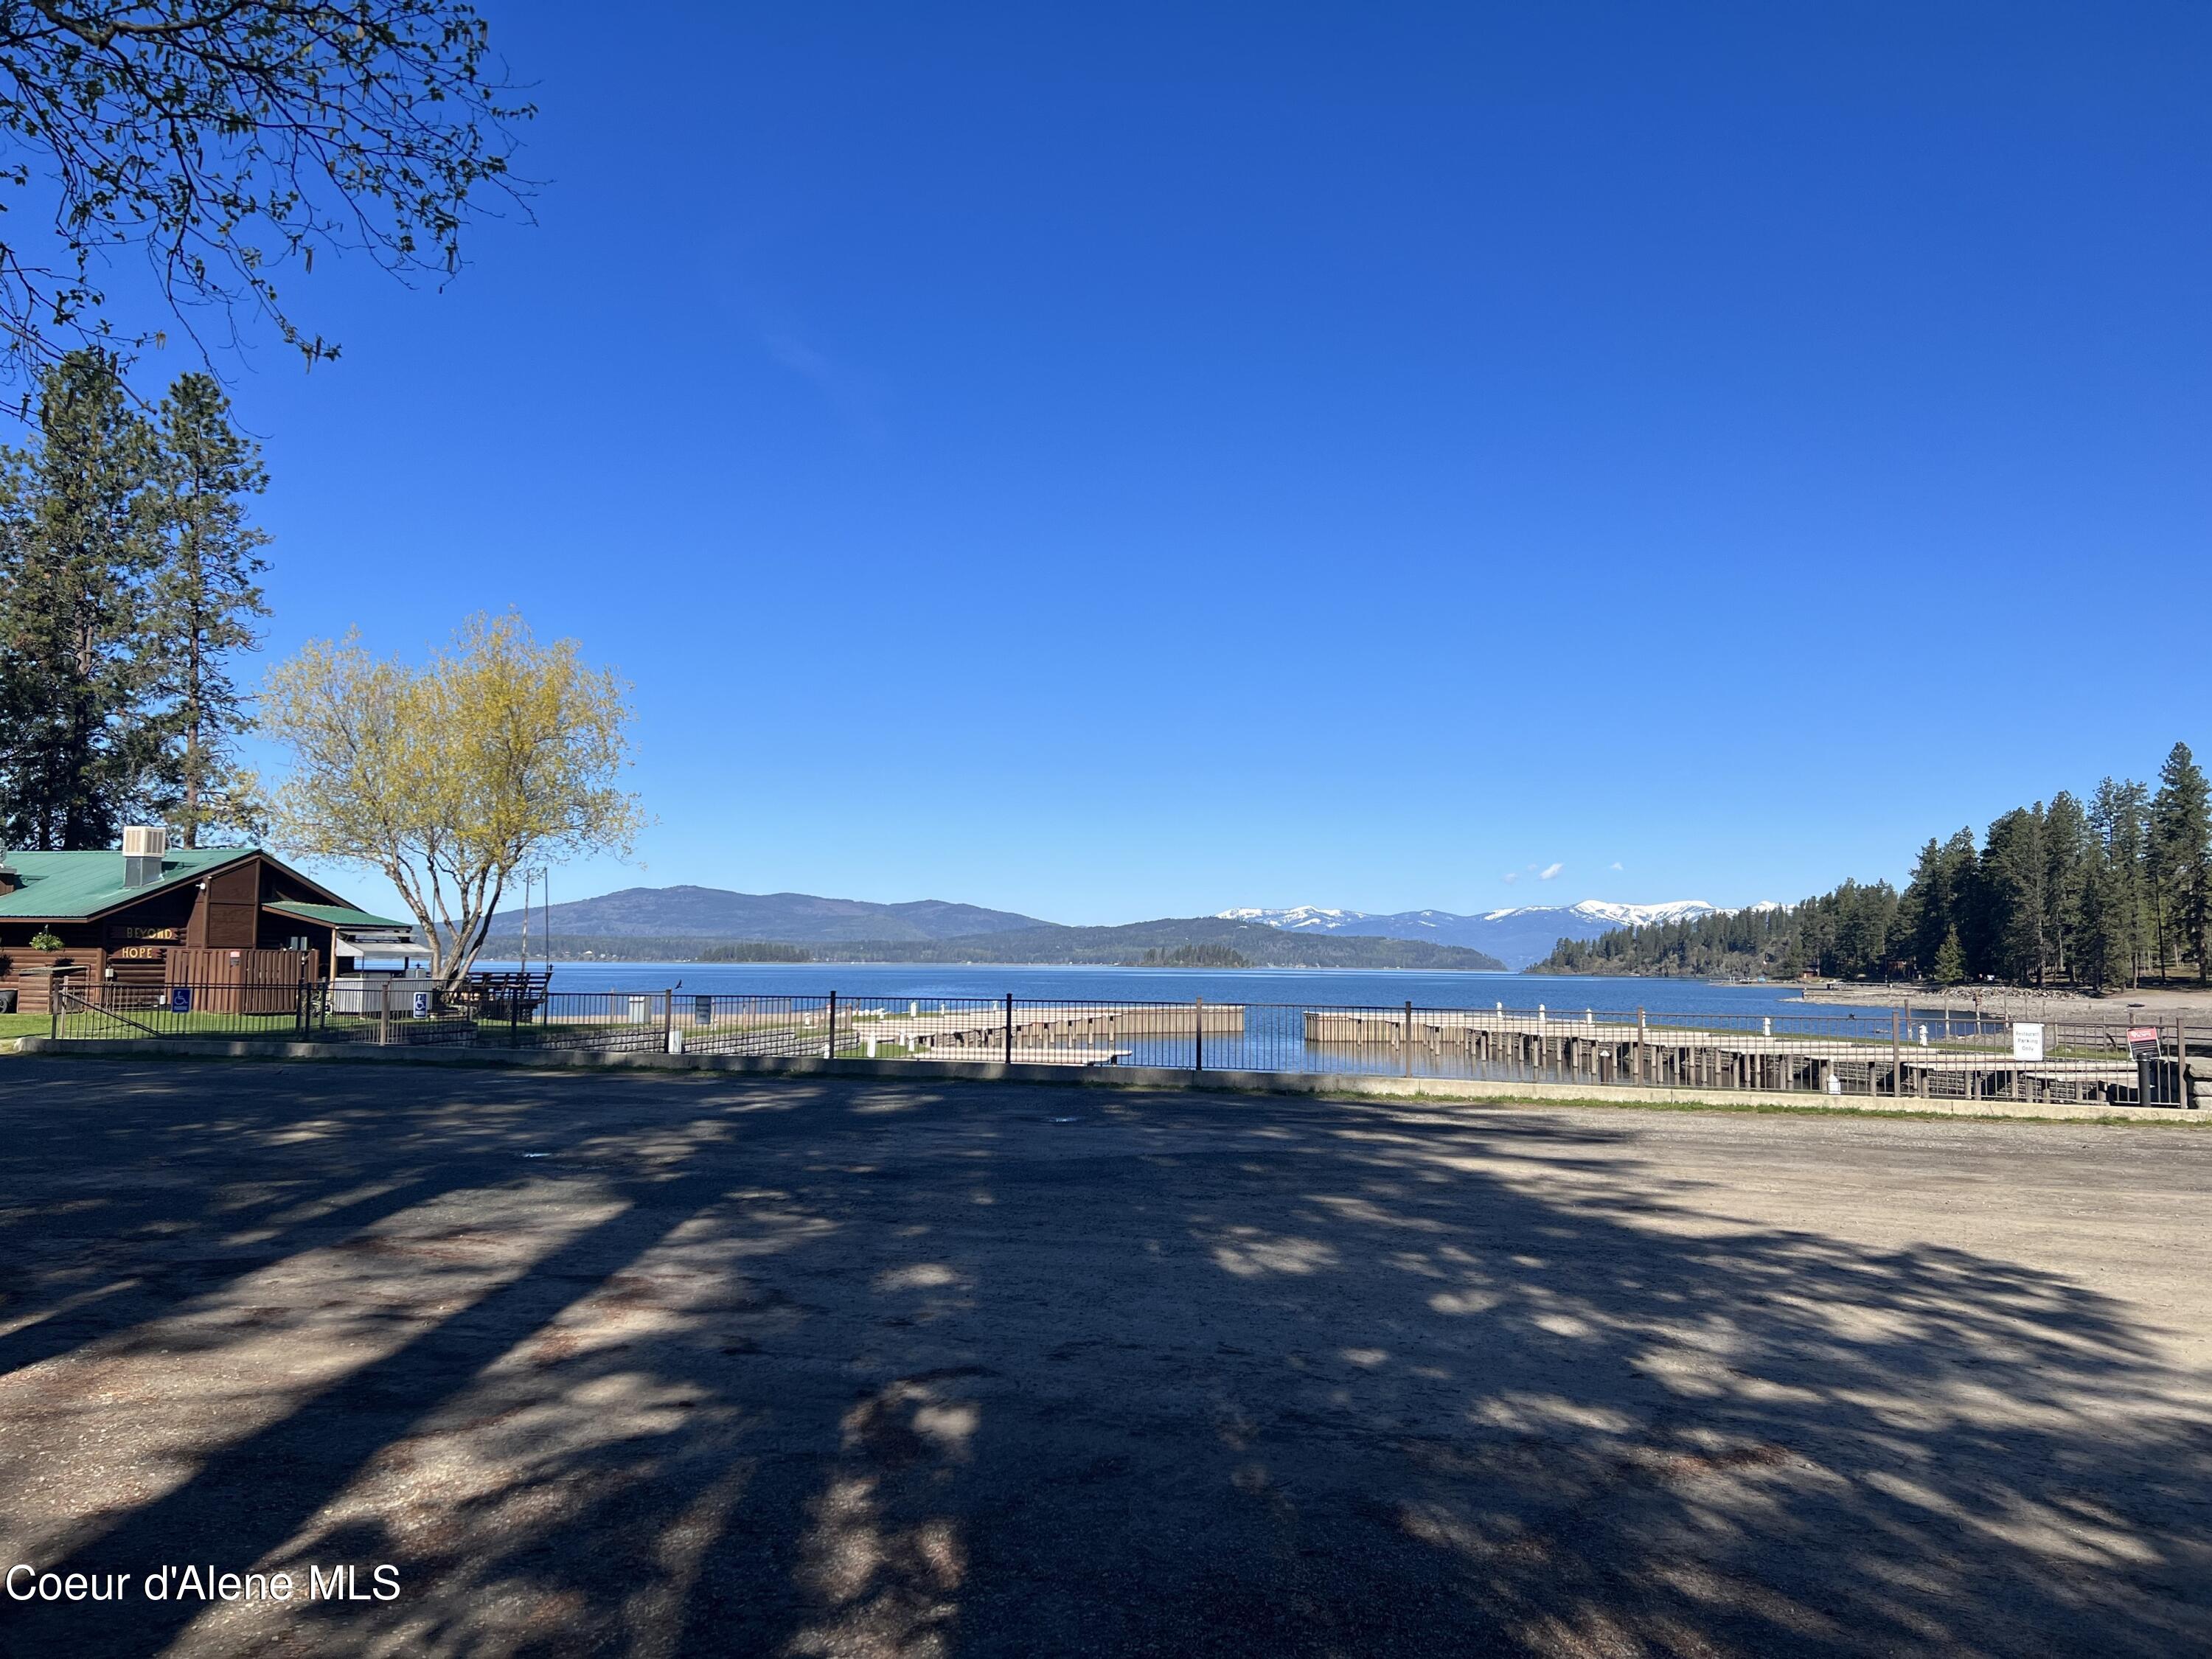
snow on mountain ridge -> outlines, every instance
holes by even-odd
[[[1216,913],[1216,919],[1252,921],[1288,931],[1319,929],[1331,932],[1346,924],[1370,919],[1365,912],[1310,906],[1279,908],[1246,907],[1227,909]]]
[[[1644,926],[1721,912],[1720,908],[1701,900],[1673,901],[1650,904],[1636,904],[1586,899],[1569,906],[1529,906],[1509,908],[1485,914],[1484,920],[1500,920],[1512,916],[1564,912],[1591,920],[1606,921],[1619,926]]]
[[[1726,913],[1723,908],[1698,899],[1640,904],[1586,899],[1571,905],[1510,907],[1481,914],[1478,918],[1431,908],[1385,915],[1345,908],[1304,905],[1291,907],[1238,907],[1214,913],[1218,919],[1253,921],[1283,929],[1335,929],[1358,921],[1386,921],[1430,926],[1473,920],[1492,921],[1527,915],[1566,914],[1620,926],[1644,926],[1711,913]],[[1769,901],[1744,908],[1754,912],[1779,908]]]
[[[1589,940],[1616,927],[1668,923],[1723,912],[1700,899],[1637,904],[1590,899],[1569,905],[1510,907],[1480,915],[1463,915],[1432,908],[1383,915],[1310,905],[1282,908],[1247,907],[1218,913],[1224,918],[1255,922],[1288,930],[1339,932],[1352,935],[1432,940],[1481,950],[1518,969],[1543,958],[1564,936]],[[1777,908],[1762,902],[1751,909]]]

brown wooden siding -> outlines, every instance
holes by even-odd
[[[252,949],[195,949],[181,946],[167,953],[166,984],[193,988],[193,1008],[204,1012],[283,1013],[295,1008],[298,988],[303,981],[312,983],[319,976],[316,953]]]
[[[330,903],[334,896],[303,883],[253,854],[198,882],[181,883],[126,904],[94,921],[0,921],[0,987],[16,990],[20,1012],[46,1012],[49,969],[65,967],[81,986],[98,986],[112,966],[118,981],[133,985],[207,983],[215,986],[276,986],[288,999],[301,971],[299,957],[281,947],[295,936],[310,939],[307,972],[312,980],[331,959],[331,931],[327,926],[270,915],[261,908],[276,898]],[[278,957],[264,967],[231,972],[227,954],[219,964],[210,952],[244,952],[244,959]],[[65,949],[52,954],[28,950],[28,940],[44,927],[61,937]]]
[[[263,867],[259,859],[250,859],[210,877],[193,919],[194,926],[187,944],[210,949],[254,949],[258,937]]]

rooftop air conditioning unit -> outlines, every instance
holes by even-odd
[[[126,826],[123,831],[123,849],[125,863],[125,884],[127,888],[146,885],[160,879],[167,848],[167,830],[161,826]]]

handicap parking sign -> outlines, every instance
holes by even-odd
[[[416,1018],[427,1018],[430,1015],[431,994],[427,992],[416,992],[412,994],[412,1016]]]
[[[175,1014],[188,1014],[191,1010],[191,988],[179,986],[169,988],[169,1012]]]

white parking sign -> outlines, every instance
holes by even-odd
[[[2016,1023],[2012,1026],[2013,1059],[2021,1061],[2039,1062],[2045,1059],[2045,1025],[2039,1023],[2026,1024]]]
[[[416,992],[412,994],[412,1016],[416,1018],[427,1018],[430,1016],[431,994],[427,992]]]

